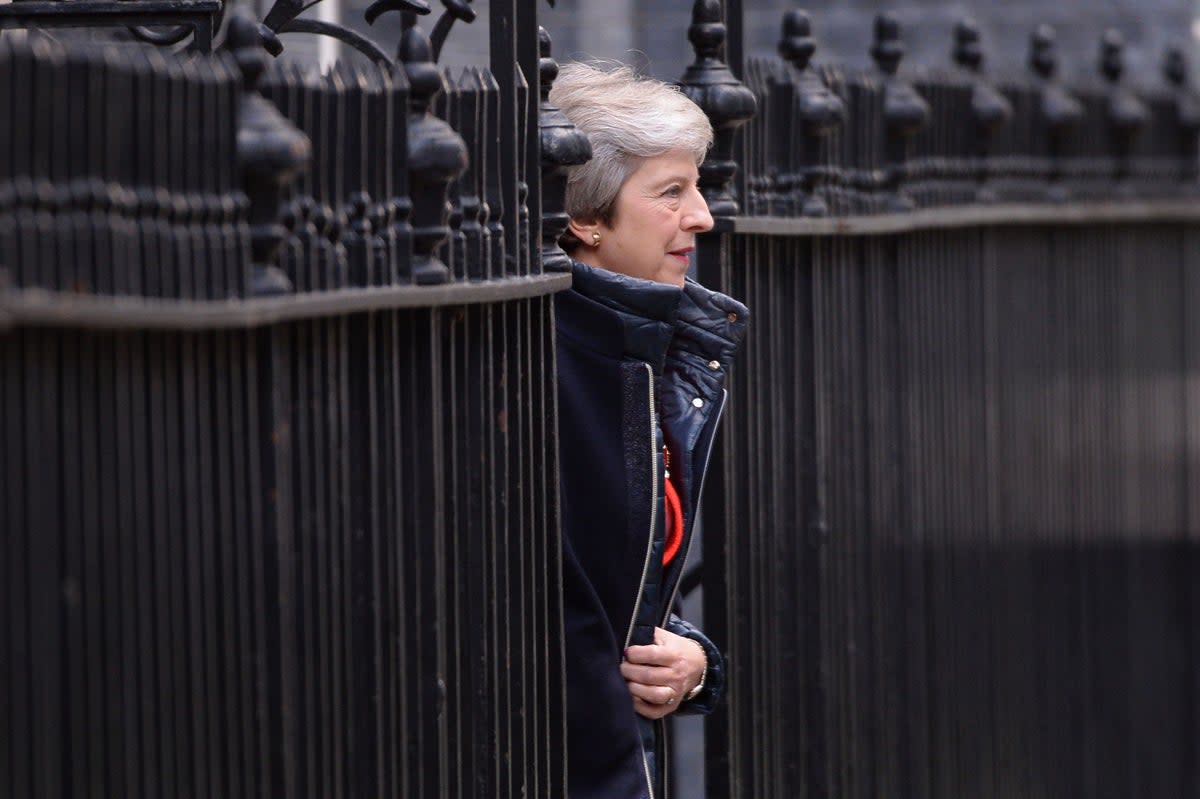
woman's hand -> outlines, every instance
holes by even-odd
[[[646,718],[659,719],[676,710],[683,699],[701,681],[706,665],[706,656],[701,646],[691,639],[680,636],[661,628],[656,628],[653,645],[628,647],[620,669],[633,698],[635,711]]]

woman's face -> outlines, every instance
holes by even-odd
[[[684,152],[674,151],[646,159],[625,181],[615,200],[612,226],[600,222],[584,225],[572,223],[572,231],[585,243],[574,255],[585,263],[638,278],[678,286],[683,286],[689,262],[689,253],[695,248],[695,234],[712,229],[713,222],[706,203],[697,187],[698,171],[692,156]],[[599,243],[593,246],[593,232],[600,234]]]

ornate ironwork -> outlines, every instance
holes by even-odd
[[[339,24],[323,20],[306,18],[300,19],[299,15],[323,0],[277,0],[263,19],[263,27],[274,33],[305,33],[331,37],[349,46],[374,62],[394,66],[392,60],[381,46],[356,31]],[[398,11],[425,14],[430,13],[430,8],[424,0],[376,0],[365,10],[364,19],[371,25],[379,15],[387,11]],[[268,37],[267,50],[276,57],[282,52],[283,46],[276,37]]]
[[[737,130],[755,114],[757,107],[756,97],[732,72],[723,60],[723,49],[727,33],[720,0],[695,0],[688,35],[696,56],[695,60],[685,71],[680,81],[681,90],[708,115],[714,130],[714,146],[700,170],[700,188],[715,219],[737,216],[738,204],[730,190],[730,182],[736,173],[737,165],[733,158],[733,138]]]
[[[470,0],[442,0],[445,10],[435,25],[430,35],[433,57],[434,62],[439,61],[442,47],[451,29],[456,21],[461,21],[468,24],[476,20],[476,13],[470,4]]]

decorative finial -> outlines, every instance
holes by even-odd
[[[1124,70],[1124,55],[1125,41],[1123,35],[1117,29],[1107,29],[1101,37],[1100,60],[1100,70],[1107,81],[1114,84],[1120,81]]]
[[[398,53],[398,60],[403,66],[410,88],[409,100],[407,158],[412,209],[413,245],[412,280],[419,285],[443,283],[450,279],[449,270],[435,252],[450,233],[447,223],[447,193],[450,185],[467,167],[467,150],[464,141],[448,124],[430,113],[433,98],[444,89],[442,75],[434,61],[430,41],[415,22],[407,25],[402,33]]]
[[[257,90],[268,60],[258,24],[243,7],[237,7],[232,14],[227,28],[226,47],[231,51],[243,78],[243,91],[239,108],[239,126],[237,134],[237,155],[249,201],[248,217],[251,233],[252,274],[249,288],[253,295],[284,293],[292,290],[292,284],[276,264],[278,249],[287,231],[281,223],[281,211],[287,204],[283,191],[291,182],[297,171],[307,164],[310,154],[310,141]]]
[[[957,23],[954,31],[955,45],[953,53],[955,62],[966,70],[977,73],[981,70],[984,60],[979,26],[974,19],[964,18]]]
[[[1180,47],[1171,47],[1166,52],[1163,63],[1163,74],[1166,80],[1176,89],[1182,88],[1186,84],[1189,70],[1186,57]]]
[[[879,13],[874,20],[874,37],[870,52],[872,58],[881,71],[889,75],[895,75],[905,52],[905,47],[900,37],[900,24],[891,14]]]
[[[1046,176],[1048,181],[1047,198],[1055,202],[1063,202],[1069,198],[1070,192],[1063,182],[1065,153],[1072,130],[1082,118],[1083,110],[1079,102],[1066,91],[1055,79],[1058,67],[1058,60],[1055,29],[1050,25],[1042,24],[1037,27],[1031,36],[1030,67],[1040,79],[1039,113],[1041,121],[1045,126],[1044,134],[1047,140],[1048,170]]]
[[[869,52],[884,76],[882,89],[883,115],[886,126],[885,150],[887,159],[886,182],[888,211],[905,212],[913,209],[913,202],[903,190],[902,185],[911,138],[929,123],[930,107],[912,86],[896,75],[905,50],[898,21],[889,14],[881,13],[876,17],[874,25],[874,41]]]
[[[1177,157],[1180,163],[1177,187],[1186,196],[1194,196],[1197,191],[1197,179],[1200,174],[1200,98],[1193,90],[1189,82],[1189,67],[1186,57],[1180,48],[1174,47],[1168,50],[1164,58],[1163,73],[1174,93],[1174,116]]]
[[[811,21],[807,11],[793,9],[784,13],[782,34],[778,47],[779,55],[802,72],[807,68],[816,50],[816,42],[812,35]]]
[[[1042,24],[1037,26],[1031,36],[1030,48],[1030,68],[1044,80],[1051,80],[1057,71],[1058,64],[1057,45],[1057,37],[1055,29],[1050,24]]]
[[[701,166],[699,186],[713,216],[718,219],[733,217],[738,213],[738,205],[730,191],[729,184],[736,172],[737,164],[732,160],[734,133],[755,114],[758,104],[753,93],[736,78],[721,58],[726,36],[721,3],[717,0],[695,0],[688,35],[696,55],[695,61],[687,68],[680,82],[681,90],[707,114],[714,129],[714,145],[709,156]]]
[[[811,60],[816,50],[809,14],[800,10],[788,10],[783,17],[781,39],[778,46],[779,54],[795,67],[796,72],[789,80],[794,84],[791,114],[799,124],[799,140],[793,167],[780,172],[777,179],[784,201],[783,207],[787,213],[799,212],[802,216],[819,217],[828,215],[828,206],[822,194],[826,179],[821,150],[825,138],[844,123],[845,109],[840,98],[830,90],[811,67]]]
[[[961,68],[970,74],[972,86],[971,106],[975,124],[975,134],[974,145],[970,153],[973,157],[970,168],[976,183],[975,199],[980,202],[993,202],[996,196],[987,184],[989,175],[989,160],[994,132],[1012,119],[1012,107],[1006,98],[985,81],[982,75],[984,61],[981,32],[977,23],[971,18],[964,18],[958,22],[955,28],[954,59]]]
[[[1121,82],[1124,71],[1124,37],[1116,29],[1109,29],[1102,34],[1100,50],[1100,70],[1110,86],[1107,108],[1111,147],[1114,160],[1114,177],[1119,191],[1128,191],[1126,181],[1130,174],[1133,143],[1149,117],[1147,109],[1135,93]]]
[[[539,113],[539,125],[541,149],[542,199],[542,265],[544,271],[570,271],[570,258],[559,245],[559,240],[565,233],[569,221],[565,209],[567,178],[566,167],[583,164],[593,156],[590,141],[557,107],[551,104],[549,96],[558,73],[558,63],[551,57],[552,41],[545,27],[539,27],[539,69],[541,102]]]

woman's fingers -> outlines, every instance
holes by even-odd
[[[672,682],[679,679],[678,675],[670,669],[664,667],[639,665],[625,661],[620,664],[620,672],[627,681],[641,683],[647,685],[668,685]]]
[[[639,698],[650,704],[672,707],[677,704],[679,697],[678,691],[674,687],[658,685],[650,685],[634,682],[627,682],[630,693],[636,698]]]
[[[625,650],[625,660],[632,663],[650,666],[668,666],[672,664],[675,658],[672,650],[659,644],[632,646]]]
[[[620,667],[621,674],[625,678],[633,700],[635,711],[646,718],[658,719],[674,711],[692,686],[698,684],[705,667],[703,652],[690,640],[658,628],[654,631],[656,644],[630,647],[625,651],[625,658]]]
[[[677,703],[670,705],[651,704],[640,698],[635,696],[633,700],[635,712],[642,716],[653,720],[661,718],[674,711],[678,707]]]

